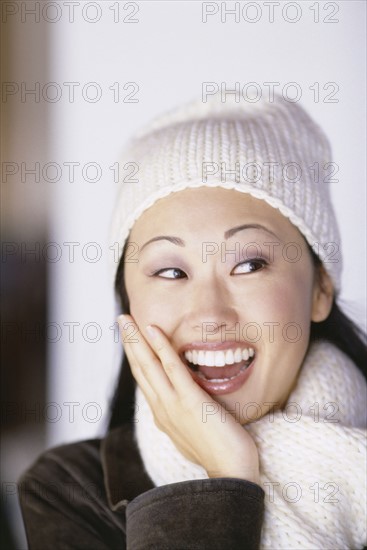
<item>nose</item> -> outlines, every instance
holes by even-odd
[[[190,290],[190,294],[186,297],[185,317],[188,328],[202,334],[206,331],[206,334],[216,334],[223,328],[228,329],[235,326],[238,319],[236,308],[234,307],[233,298],[224,284],[216,280],[203,280],[192,286]]]

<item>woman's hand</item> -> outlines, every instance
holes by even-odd
[[[132,317],[125,315],[118,318],[125,350],[134,377],[144,394],[152,410],[157,427],[169,436],[179,451],[189,460],[200,465],[206,470],[209,477],[235,477],[259,483],[259,462],[257,448],[250,435],[233,416],[220,405],[196,383],[162,331],[157,327],[146,327],[150,345],[140,331],[134,334],[134,338],[126,338],[132,327],[138,328]],[[216,411],[215,414],[204,414],[206,411]]]

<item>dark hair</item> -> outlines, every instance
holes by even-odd
[[[321,339],[329,341],[348,356],[356,365],[367,380],[367,356],[366,337],[362,331],[339,307],[334,296],[331,311],[326,320],[316,323],[311,321],[310,336],[310,343]],[[116,388],[111,404],[109,428],[110,430],[126,422],[132,422],[134,414],[136,382],[133,376],[127,359],[124,355]],[[124,280],[124,264],[126,248],[126,243],[117,271],[115,281],[115,290],[121,305],[121,311],[130,314],[129,303]],[[322,262],[309,245],[309,250],[318,273],[322,270]]]

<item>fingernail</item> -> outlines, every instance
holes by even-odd
[[[157,334],[157,332],[155,328],[151,325],[147,325],[146,328],[146,330],[150,338],[153,340],[156,338]]]
[[[127,317],[124,315],[122,314],[117,317],[117,319],[118,323],[121,328],[123,328],[127,321]]]

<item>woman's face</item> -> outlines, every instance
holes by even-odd
[[[198,384],[237,418],[242,424],[264,415],[273,407],[283,407],[295,382],[309,343],[310,320],[319,321],[328,316],[329,308],[319,288],[311,256],[300,232],[276,209],[246,193],[218,188],[201,187],[174,193],[158,201],[141,215],[131,230],[125,264],[125,282],[131,313],[145,337],[147,324],[154,324],[162,329]]]

